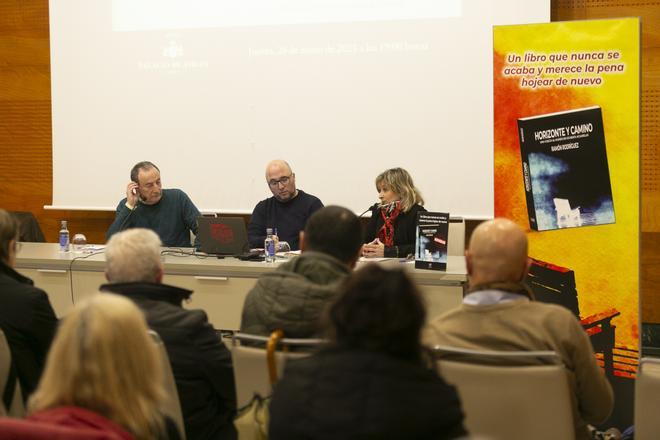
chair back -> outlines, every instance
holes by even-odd
[[[473,435],[495,440],[504,439],[574,439],[574,427],[567,373],[558,355],[550,351],[522,352],[505,352],[465,350],[446,347],[434,347],[433,352],[440,375],[457,389],[465,415],[465,427]]]
[[[308,356],[311,352],[299,351],[283,351],[276,349],[283,346],[286,350],[290,347],[314,347],[326,342],[321,339],[306,339],[284,338],[281,331],[275,331],[269,337],[237,333],[232,336],[231,350],[237,397],[237,407],[242,408],[250,402],[255,394],[265,397],[271,394],[273,385],[281,375],[287,360]],[[242,341],[253,345],[241,345]],[[265,344],[268,348],[262,348]]]
[[[447,256],[465,256],[465,235],[466,231],[464,218],[460,217],[450,217],[448,228]]]
[[[660,431],[660,419],[658,415],[660,412],[660,359],[645,357],[640,360],[635,387],[634,425],[635,427],[635,438],[640,440],[655,439]]]
[[[157,332],[150,330],[148,332],[157,349],[159,360],[162,366],[163,374],[163,386],[167,396],[162,408],[163,412],[174,421],[180,433],[182,439],[185,440],[185,428],[178,392],[172,370],[168,355],[163,342]]]
[[[20,384],[14,368],[13,375],[12,370],[13,366],[10,348],[5,336],[4,332],[0,329],[0,415],[20,418],[24,416],[25,411]],[[14,388],[9,408],[7,408],[4,402],[4,394],[8,386],[13,386]],[[10,379],[13,380],[13,384],[9,383]]]

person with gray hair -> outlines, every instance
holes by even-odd
[[[553,350],[561,357],[567,372],[572,393],[572,407],[576,439],[589,439],[588,423],[598,424],[604,422],[613,408],[613,391],[603,372],[598,365],[589,337],[573,314],[563,306],[535,302],[531,292],[523,282],[529,270],[528,247],[527,237],[521,228],[512,221],[502,218],[498,218],[480,224],[473,232],[466,255],[466,263],[469,281],[469,290],[460,307],[439,316],[432,320],[426,329],[423,341],[428,345],[441,345],[480,350],[516,351],[523,350]]]
[[[48,297],[44,291],[34,286],[32,280],[18,273],[14,268],[19,247],[19,224],[16,218],[4,209],[0,209],[0,327],[4,333],[11,351],[12,363],[15,368],[11,371],[3,397],[8,397],[9,402],[5,401],[5,407],[9,406],[13,392],[7,392],[7,388],[14,387],[16,381],[11,379],[17,375],[23,394],[26,399],[36,388],[46,361],[46,356],[54,336],[58,322]]]
[[[197,234],[197,219],[201,214],[185,192],[179,189],[162,189],[160,170],[153,162],[143,161],[134,165],[130,173],[130,181],[126,188],[126,197],[120,201],[117,207],[115,219],[106,233],[106,239],[110,239],[111,235],[126,229],[138,227],[146,228],[155,231],[166,246],[191,247],[190,232]]]
[[[314,212],[323,207],[323,203],[316,197],[296,188],[296,177],[289,164],[283,160],[273,160],[266,166],[265,177],[269,188],[273,196],[258,203],[254,209],[248,227],[248,238],[251,248],[263,248],[267,228],[272,228],[277,230],[279,240],[288,242],[292,250],[299,250],[299,233],[303,230],[308,219]]]
[[[110,283],[101,286],[99,290],[119,294],[132,299],[144,313],[149,326],[161,336],[168,353],[181,404],[187,439],[235,439],[237,434],[233,424],[233,419],[236,409],[235,387],[230,353],[218,337],[203,310],[185,310],[181,304],[190,298],[192,291],[162,283],[164,268],[161,258],[161,241],[155,232],[140,227],[115,234],[106,245],[106,277]]]

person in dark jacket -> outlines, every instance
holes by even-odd
[[[301,239],[302,254],[278,267],[277,270],[263,274],[246,297],[242,311],[241,332],[259,335],[269,335],[273,330],[281,329],[286,337],[305,338],[317,335],[320,329],[319,319],[324,308],[333,301],[337,294],[337,288],[358,260],[362,241],[361,225],[356,215],[347,209],[339,206],[329,206],[321,209],[313,214],[308,221]]]
[[[387,269],[374,264],[360,269],[347,279],[337,300],[331,306],[327,314],[329,345],[312,356],[288,362],[281,380],[276,384],[270,406],[269,438],[273,440],[284,439],[450,439],[467,435],[463,425],[463,415],[456,391],[430,368],[420,342],[420,333],[426,317],[425,307],[415,286],[402,269]]]
[[[25,399],[35,390],[44,367],[48,350],[54,337],[58,322],[46,292],[33,286],[33,281],[13,270],[18,249],[19,224],[13,215],[0,208],[0,327],[4,333],[10,349],[15,373],[18,377],[22,392]],[[9,380],[8,385],[12,386],[15,382]]]
[[[235,387],[230,353],[217,336],[204,310],[187,310],[182,307],[182,302],[190,297],[192,291],[168,285],[162,284],[163,266],[160,256],[160,240],[154,232],[146,229],[138,228],[118,233],[111,238],[106,247],[106,277],[110,283],[101,286],[100,290],[115,293],[131,298],[145,314],[148,326],[159,334],[165,345],[171,364],[181,404],[187,439],[235,439],[237,435],[233,423],[236,407]]]
[[[411,176],[404,168],[391,168],[377,176],[375,183],[380,203],[371,207],[372,214],[365,233],[365,239],[371,241],[363,246],[363,257],[406,257],[410,254],[414,254],[414,249],[416,237],[416,221],[418,212],[427,210],[423,207],[424,201],[420,192],[415,186]]]

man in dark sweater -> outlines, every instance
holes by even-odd
[[[267,228],[277,229],[278,240],[288,242],[292,250],[299,250],[299,234],[304,228],[308,218],[316,211],[323,207],[323,203],[316,197],[296,188],[295,175],[288,163],[282,160],[273,160],[267,166],[265,175],[267,183],[274,197],[260,201],[256,206],[253,211],[248,228],[248,237],[251,248],[263,248]]]
[[[148,326],[160,335],[167,351],[176,384],[184,420],[187,439],[204,439],[235,440],[237,435],[233,423],[236,401],[231,354],[216,334],[203,310],[186,310],[181,305],[194,292],[162,283],[164,269],[160,256],[160,240],[154,232],[139,227],[116,234],[108,243],[106,250],[106,277],[110,283],[101,286],[99,290],[119,294],[132,299],[144,313]]]
[[[188,196],[182,191],[178,189],[162,189],[160,172],[157,166],[150,162],[144,161],[138,163],[132,168],[130,176],[131,180],[126,189],[126,197],[120,201],[117,207],[115,219],[106,234],[106,239],[110,239],[112,235],[125,229],[139,227],[150,229],[157,233],[165,246],[190,247],[190,231],[197,234],[197,219],[200,213]]]

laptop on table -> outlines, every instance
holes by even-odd
[[[245,223],[241,217],[198,217],[198,234],[200,246],[200,251],[208,254],[221,255],[233,255],[237,256],[248,252],[249,248]]]

